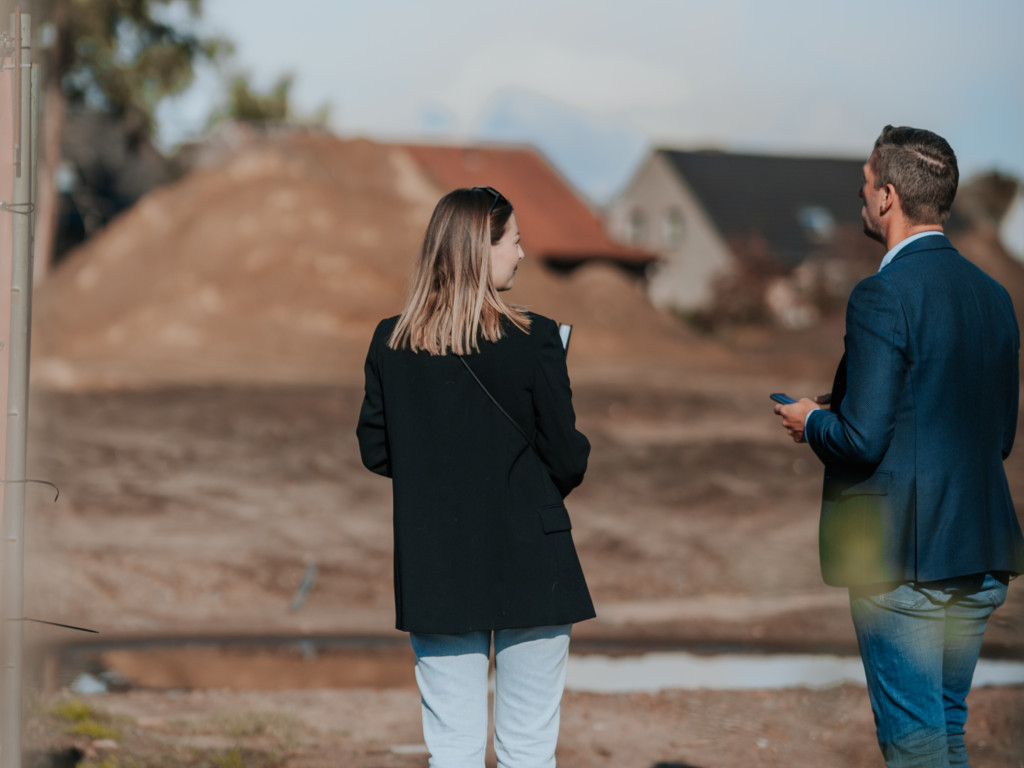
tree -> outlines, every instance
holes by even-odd
[[[254,90],[246,76],[237,74],[232,80],[229,87],[228,115],[233,119],[256,123],[283,123],[288,121],[291,112],[290,93],[293,79],[289,74],[279,78],[267,94],[261,94]]]
[[[293,111],[291,100],[291,90],[294,80],[292,75],[281,76],[266,93],[260,93],[252,84],[249,77],[243,74],[237,74],[231,79],[228,89],[226,106],[217,110],[211,115],[210,124],[213,125],[225,119],[229,119],[262,126],[286,124],[295,124],[311,126],[323,126],[328,122],[328,107],[322,107],[310,115],[300,116]]]
[[[52,258],[57,206],[55,172],[61,160],[62,130],[68,110],[97,110],[118,119],[137,139],[148,141],[153,132],[154,109],[163,98],[186,89],[193,79],[194,65],[201,60],[213,60],[230,50],[230,44],[220,39],[204,39],[171,20],[175,11],[185,11],[191,20],[200,17],[203,0],[33,0],[31,10],[44,50],[42,138],[37,195],[36,278],[44,274]]]

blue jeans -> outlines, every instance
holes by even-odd
[[[554,768],[562,694],[565,681],[571,625],[495,631],[494,743],[499,768]],[[424,739],[430,755],[429,768],[483,768],[487,738],[488,674],[491,632],[483,631],[449,635],[411,633],[411,641],[416,657],[416,677],[421,693]]]
[[[850,588],[851,610],[863,663],[880,746],[888,768],[960,768],[969,766],[963,733],[967,715],[966,702],[988,618],[1005,600],[1008,580],[1004,574],[978,574],[932,582],[905,582]]]

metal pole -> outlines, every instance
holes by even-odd
[[[17,112],[21,124],[15,127],[17,139],[15,150],[16,175],[14,180],[12,220],[13,244],[6,447],[3,490],[3,617],[4,621],[3,674],[3,732],[0,744],[0,767],[5,768],[21,768],[22,746],[22,650],[24,517],[32,273],[31,225],[33,152],[32,115],[31,19],[17,10],[14,16],[18,68],[15,73],[20,99]]]
[[[29,215],[29,223],[30,253],[34,262],[36,208],[35,203],[37,196],[37,182],[39,119],[39,102],[41,70],[38,64],[30,63],[29,71],[30,93],[30,99],[25,102],[30,105],[30,142],[31,168],[29,176],[31,208]],[[30,273],[34,277],[34,264]]]

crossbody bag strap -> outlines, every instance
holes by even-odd
[[[532,440],[526,432],[515,419],[511,416],[491,393],[466,361],[462,355],[456,355],[460,361],[490,400],[498,409],[520,433],[535,452],[537,449]]]

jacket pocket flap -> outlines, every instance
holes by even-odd
[[[841,495],[845,496],[862,495],[888,495],[892,472],[877,472],[863,481],[848,486],[841,491]]]
[[[546,533],[551,533],[562,532],[571,530],[571,522],[567,511],[564,504],[543,506],[539,510],[543,531]]]

